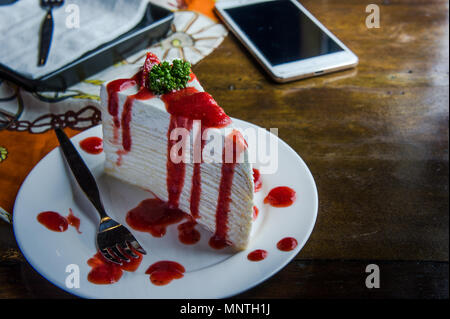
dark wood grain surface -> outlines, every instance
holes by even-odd
[[[397,0],[373,1],[347,0],[302,0],[303,5],[360,57],[360,64],[356,69],[286,84],[275,84],[267,77],[234,36],[229,35],[218,49],[193,68],[207,91],[211,93],[228,114],[266,128],[278,128],[279,136],[301,155],[309,167],[317,184],[319,196],[319,211],[316,226],[306,246],[289,265],[266,282],[238,296],[249,298],[347,298],[448,298],[449,219],[448,168],[449,81],[448,0]],[[17,247],[10,226],[0,221],[0,298],[29,297],[71,297],[38,275],[26,262]],[[367,29],[365,8],[370,2],[380,5],[381,25],[380,29]],[[372,263],[378,264],[381,274],[379,289],[367,289],[365,285],[365,267]]]

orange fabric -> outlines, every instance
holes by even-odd
[[[59,144],[55,135],[52,130],[42,134],[31,134],[27,132],[19,132],[2,130],[0,133],[0,146],[6,148],[8,152],[7,158],[0,162],[0,207],[12,214],[14,202],[21,185],[32,168],[49,152]],[[80,132],[69,128],[64,130],[70,137]]]
[[[213,11],[214,6],[216,1],[212,0],[185,0],[185,2],[187,6],[186,10],[196,11],[201,13],[209,17],[215,21],[217,22],[218,21],[217,17]]]

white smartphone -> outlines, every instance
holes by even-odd
[[[326,28],[296,0],[229,0],[216,2],[215,7],[217,14],[271,76],[276,82],[286,82],[298,79],[315,76],[353,67],[358,64],[358,57]]]

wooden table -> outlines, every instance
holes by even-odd
[[[381,26],[378,30],[365,27],[367,1],[351,0],[303,0],[302,4],[359,56],[361,64],[355,69],[282,85],[271,82],[234,36],[229,35],[218,49],[193,68],[202,83],[229,115],[249,121],[266,128],[279,128],[279,136],[298,152],[310,168],[318,186],[319,208],[317,223],[310,239],[294,261],[266,282],[238,296],[253,298],[344,298],[348,297],[365,298],[448,298],[449,223],[448,170],[449,79],[448,0],[398,0],[372,1],[380,6]],[[71,297],[42,278],[27,264],[17,247],[10,226],[0,221],[0,297]],[[380,289],[368,289],[365,284],[367,264],[377,264],[380,269]]]

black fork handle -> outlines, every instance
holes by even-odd
[[[65,158],[72,172],[80,187],[97,210],[101,218],[107,218],[108,216],[105,211],[100,196],[99,189],[93,176],[81,157],[70,140],[61,128],[55,128],[55,132],[58,139]]]

